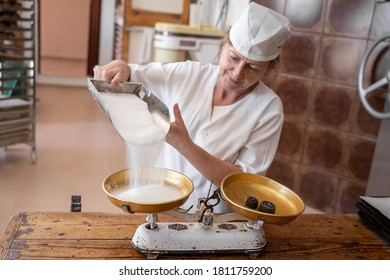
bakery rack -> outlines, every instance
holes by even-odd
[[[31,159],[34,164],[36,160],[35,125],[36,96],[35,89],[35,44],[36,0],[4,0],[0,2],[0,147],[6,147],[12,145],[22,143],[28,144],[31,148]]]

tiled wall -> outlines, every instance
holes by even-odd
[[[269,77],[269,84],[281,98],[284,104],[285,120],[277,155],[267,175],[297,192],[307,205],[329,213],[357,213],[356,203],[360,195],[364,195],[375,147],[380,122],[369,115],[361,105],[357,87],[359,64],[368,45],[382,33],[390,31],[390,2],[367,0],[275,0],[263,1],[255,1],[269,7],[289,18],[291,23],[292,32],[281,56],[282,63],[276,73]],[[378,106],[383,105],[382,100],[377,99]]]

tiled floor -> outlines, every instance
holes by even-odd
[[[112,205],[105,196],[101,188],[101,183],[105,177],[119,170],[126,168],[125,145],[89,93],[86,87],[43,85],[37,85],[37,131],[36,135],[37,151],[37,164],[31,164],[31,151],[29,146],[22,144],[10,146],[5,149],[0,147],[0,233],[3,232],[11,216],[23,211],[70,211],[71,195],[82,195],[82,212],[99,211],[121,212],[121,210]],[[313,209],[306,209],[306,212],[318,212]]]

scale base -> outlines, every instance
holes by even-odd
[[[153,224],[157,227],[150,230],[150,223],[145,223],[138,227],[132,239],[132,246],[138,251],[145,255],[149,259],[155,259],[162,255],[173,255],[186,254],[190,255],[211,254],[234,254],[245,253],[251,258],[256,258],[263,250],[266,245],[266,240],[262,228],[254,229],[250,227],[245,223],[240,222],[224,223],[216,223],[211,226],[205,226],[198,222],[190,223],[159,223]]]

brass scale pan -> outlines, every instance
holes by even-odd
[[[277,182],[265,177],[248,173],[235,173],[225,177],[220,188],[223,197],[233,211],[251,220],[262,220],[266,223],[278,224],[282,224],[290,222],[304,212],[304,204],[298,195],[288,188]],[[117,172],[107,177],[103,182],[103,189],[111,202],[119,208],[127,207],[131,212],[138,213],[156,213],[171,210],[178,207],[184,203],[192,192],[194,188],[192,181],[186,176],[178,172],[164,168],[164,185],[178,188],[182,193],[182,197],[171,201],[166,201],[159,203],[154,202],[152,203],[131,201],[123,200],[111,194],[114,189],[128,187],[132,173],[132,169],[125,169]],[[246,201],[250,197],[256,198],[259,202],[266,201],[272,202],[275,207],[275,213],[266,213],[255,209],[251,209],[246,206]],[[149,172],[154,171],[150,168],[146,168],[144,172]]]

